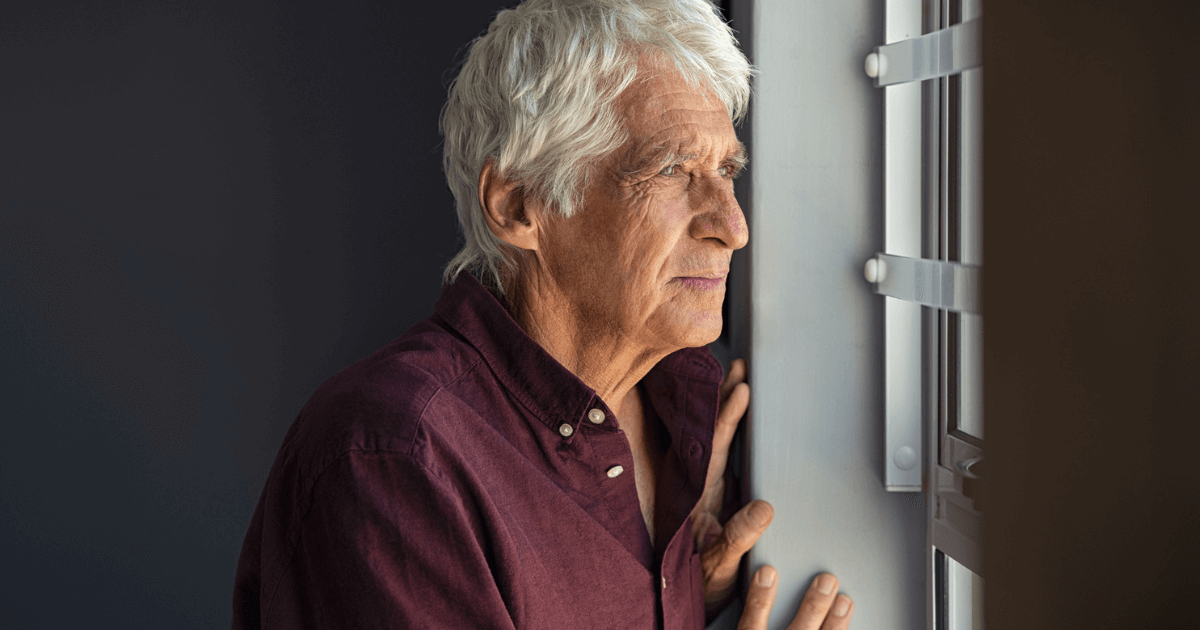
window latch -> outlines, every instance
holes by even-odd
[[[938,260],[910,258],[880,253],[865,263],[864,274],[868,282],[872,283],[877,294],[948,311],[981,314],[981,266]]]
[[[879,87],[952,75],[982,65],[980,46],[981,17],[917,37],[878,47],[866,57],[864,65],[866,74],[874,79],[874,86]]]

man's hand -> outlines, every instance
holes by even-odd
[[[847,595],[837,594],[838,579],[830,573],[823,573],[816,577],[806,593],[793,620],[787,630],[844,630],[848,628],[855,604]],[[771,566],[763,566],[755,574],[748,591],[742,616],[737,627],[738,630],[766,630],[769,614],[775,598],[777,589],[777,574]]]
[[[740,559],[761,536],[773,518],[773,506],[762,500],[753,501],[734,514],[723,527],[718,521],[724,495],[724,473],[734,432],[749,404],[749,386],[745,383],[746,365],[743,359],[733,361],[720,389],[720,405],[704,493],[693,513],[693,534],[701,556],[705,602],[710,611],[732,595]],[[848,596],[836,594],[838,582],[833,574],[823,573],[816,578],[806,593],[788,630],[847,630],[853,611],[853,602]],[[777,573],[771,566],[763,566],[754,574],[737,630],[766,630],[777,589]]]
[[[705,604],[710,611],[722,604],[731,594],[736,581],[738,566],[741,558],[760,537],[773,518],[773,508],[763,500],[753,501],[741,509],[723,527],[718,520],[724,497],[724,475],[730,445],[737,426],[749,405],[749,386],[745,383],[746,365],[744,360],[739,359],[732,362],[729,371],[720,387],[720,404],[713,442],[713,450],[707,474],[705,490],[692,515],[694,540],[701,554]]]

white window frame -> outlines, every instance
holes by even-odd
[[[740,197],[749,220],[747,330],[730,336],[732,350],[748,339],[752,400],[746,428],[748,498],[764,498],[776,506],[776,521],[749,555],[748,570],[770,562],[780,571],[780,591],[770,627],[785,627],[810,579],[823,570],[839,575],[842,591],[856,599],[855,627],[929,629],[937,622],[934,593],[959,596],[947,610],[955,620],[972,620],[982,583],[945,561],[938,590],[933,540],[952,548],[934,528],[962,477],[951,469],[950,483],[938,486],[940,438],[930,433],[941,426],[942,399],[951,389],[942,385],[943,324],[936,308],[876,295],[862,278],[863,262],[881,253],[936,261],[933,270],[952,281],[972,260],[942,256],[942,173],[922,160],[941,145],[927,145],[934,131],[940,144],[943,129],[925,124],[929,85],[943,83],[940,77],[898,88],[876,86],[864,74],[863,59],[878,46],[935,31],[943,22],[926,23],[921,1],[903,0],[796,3],[789,0],[743,0],[731,2],[735,27],[759,71],[749,123],[740,131],[752,157]],[[904,100],[907,124],[892,126],[908,133],[910,144],[885,146],[885,119]],[[910,350],[901,364],[889,365],[887,339],[903,340]],[[915,463],[899,458],[908,477],[887,474],[902,446],[916,452]],[[898,434],[883,421],[889,414],[909,421]],[[907,217],[902,221],[883,212],[899,200]],[[951,549],[951,556],[980,569],[962,549]],[[914,9],[901,25],[896,9]],[[907,317],[889,320],[887,312],[906,312]],[[885,385],[887,373],[904,378]],[[890,99],[888,92],[908,94],[905,99]],[[936,207],[936,221],[925,218]]]

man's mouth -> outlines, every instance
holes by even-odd
[[[705,290],[714,290],[722,287],[725,283],[726,275],[722,274],[715,277],[699,276],[677,277],[676,279],[685,286],[696,289]]]

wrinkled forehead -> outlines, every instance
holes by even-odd
[[[690,81],[680,74],[673,64],[657,55],[643,54],[639,56],[637,76],[617,99],[613,105],[631,121],[654,120],[670,122],[672,118],[686,112],[708,115],[720,121],[729,121],[726,106],[714,92],[700,81]]]
[[[725,104],[706,86],[688,81],[672,67],[666,67],[659,63],[639,65],[638,76],[613,104],[621,118],[628,136],[625,147],[626,151],[637,152],[643,148],[658,147],[687,153],[718,154],[722,157],[740,152],[740,147]]]

